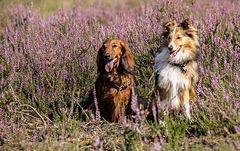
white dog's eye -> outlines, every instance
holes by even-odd
[[[181,39],[181,37],[177,37],[177,39]]]

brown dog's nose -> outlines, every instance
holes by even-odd
[[[103,59],[109,60],[110,56],[110,54],[106,53],[105,53],[103,57],[105,58]]]

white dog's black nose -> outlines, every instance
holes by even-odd
[[[173,50],[173,46],[171,45],[169,45],[168,48],[171,52]]]

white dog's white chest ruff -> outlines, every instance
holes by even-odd
[[[184,86],[189,84],[189,82],[188,80],[183,78],[183,74],[184,74],[179,67],[174,66],[168,63],[169,54],[168,53],[166,50],[163,50],[161,53],[156,56],[155,61],[154,69],[158,76],[158,86],[162,88],[166,88],[172,86],[170,87],[183,88],[186,87]]]
[[[169,54],[168,51],[163,49],[161,53],[156,56],[155,61],[154,69],[158,76],[157,83],[158,87],[167,90],[169,94],[167,100],[165,100],[169,102],[172,104],[170,104],[172,108],[178,109],[180,105],[180,102],[178,94],[179,89],[182,89],[189,85],[189,80],[185,79],[183,75],[184,74],[179,67],[174,66],[168,63]]]

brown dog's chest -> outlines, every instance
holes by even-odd
[[[96,92],[97,99],[101,116],[107,120],[113,122],[117,122],[121,121],[126,109],[129,109],[129,100],[130,102],[132,84],[130,83],[132,79],[122,76],[120,80],[122,82],[118,83],[113,83],[113,81],[109,81],[105,79],[103,79],[100,75],[97,80],[95,84]],[[126,87],[124,87],[124,83],[129,83]]]
[[[102,101],[125,102],[126,102],[129,100],[131,93],[131,89],[132,85],[131,82],[131,78],[127,76],[121,76],[117,77],[111,77],[107,79],[104,77],[99,77],[96,82],[97,96],[98,99]]]

